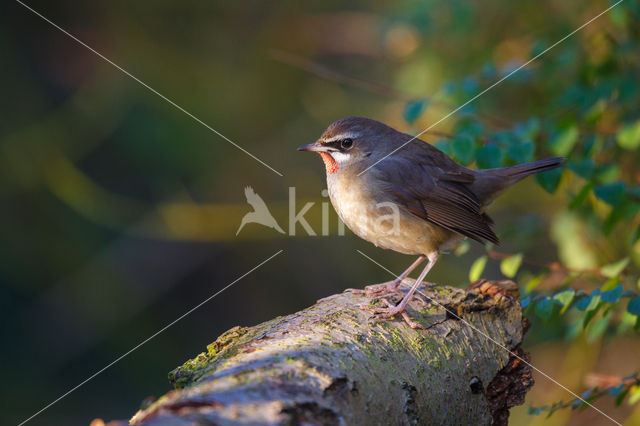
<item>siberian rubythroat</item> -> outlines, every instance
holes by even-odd
[[[374,311],[387,318],[400,313],[412,327],[418,326],[406,315],[405,308],[429,271],[435,264],[441,251],[451,247],[465,237],[481,242],[499,242],[492,229],[493,221],[485,212],[485,207],[504,189],[529,175],[559,167],[565,158],[549,158],[529,163],[495,169],[473,170],[465,168],[431,145],[372,119],[350,117],[333,122],[315,143],[302,146],[297,150],[316,152],[321,155],[325,165],[330,199],[341,220],[358,236],[380,247],[419,257],[405,272],[388,284],[367,287],[367,294],[383,298],[396,291],[404,278],[426,259],[427,264],[403,299],[395,306],[386,300],[388,308],[362,307]]]

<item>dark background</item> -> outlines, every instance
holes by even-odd
[[[254,223],[235,236],[241,217],[251,209],[245,202],[244,187],[250,185],[265,200],[282,227],[287,228],[288,187],[296,187],[299,210],[306,201],[316,202],[306,217],[319,233],[324,172],[318,157],[294,151],[297,146],[315,140],[331,121],[350,115],[373,117],[409,133],[425,128],[452,108],[435,104],[410,128],[402,117],[406,100],[435,94],[447,81],[463,79],[489,61],[501,63],[526,59],[535,40],[556,41],[606,7],[608,2],[554,1],[361,1],[346,3],[337,1],[232,1],[48,2],[31,0],[27,4],[285,175],[281,178],[20,5],[9,1],[1,7],[0,43],[2,51],[0,121],[0,242],[1,414],[3,425],[22,421],[280,249],[284,252],[33,419],[31,425],[88,424],[93,418],[126,419],[138,409],[143,398],[168,392],[167,372],[196,355],[224,331],[236,325],[250,325],[301,309],[334,292],[390,279],[387,273],[356,252],[357,248],[394,271],[400,272],[414,259],[378,249],[350,234],[337,237],[336,216],[331,208],[331,236],[309,237],[299,225],[296,236],[284,236]],[[548,230],[566,206],[565,192],[548,195],[531,178],[510,191],[491,208],[505,251],[526,253],[545,262],[559,257]],[[640,356],[639,340],[624,337],[606,347],[585,340],[568,342],[544,326],[528,345],[534,364],[568,386],[581,389],[581,374],[574,366],[603,371],[626,373]],[[506,81],[473,104],[516,121],[532,109],[547,112],[544,92],[514,93],[512,83]],[[474,242],[470,251],[461,257],[443,256],[428,279],[465,287],[470,263],[485,250]],[[568,395],[538,376],[526,403],[541,405]],[[520,408],[514,410],[514,425],[543,421]],[[490,262],[483,276],[499,279],[498,262]],[[570,421],[600,421],[597,415],[586,412]],[[559,413],[545,424],[568,423],[568,414]],[[456,116],[437,127],[449,132]],[[582,34],[566,42],[581,43]]]

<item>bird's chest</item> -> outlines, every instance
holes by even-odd
[[[377,201],[366,182],[360,182],[360,178],[349,181],[336,176],[328,179],[328,190],[331,201],[337,213],[342,221],[355,233],[362,238],[368,239],[374,231],[374,223],[376,219],[376,207]]]
[[[412,215],[392,201],[380,195],[384,192],[377,188],[375,182],[368,182],[364,179],[348,181],[333,175],[328,181],[329,196],[336,211],[341,219],[350,230],[360,237],[380,247],[408,254],[424,254],[432,251],[432,245],[439,236],[433,234],[438,231],[424,221]]]

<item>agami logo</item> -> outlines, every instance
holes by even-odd
[[[254,191],[252,187],[248,186],[245,189],[245,196],[248,203],[253,207],[254,211],[245,214],[241,221],[241,223],[236,233],[236,236],[247,223],[255,223],[272,228],[283,234],[286,233],[278,224],[261,197]]]
[[[316,202],[308,202],[298,211],[296,207],[296,191],[294,186],[289,188],[289,210],[288,233],[281,228],[264,201],[250,186],[246,186],[245,191],[246,202],[254,209],[242,217],[236,236],[248,224],[256,223],[273,229],[282,234],[296,236],[296,225],[299,224],[310,237],[318,235],[306,220],[305,215],[314,206]],[[386,202],[376,203],[374,214],[378,215],[371,223],[380,234],[396,234],[399,228],[399,209],[394,203]],[[329,202],[322,202],[322,230],[320,234],[324,236],[329,236]],[[345,236],[345,224],[339,219],[338,224],[338,236]],[[322,191],[322,197],[329,197],[326,189]]]

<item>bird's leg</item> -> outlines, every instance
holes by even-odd
[[[409,319],[405,312],[406,306],[413,296],[418,287],[419,287],[430,270],[435,264],[438,258],[438,252],[427,255],[428,259],[427,264],[407,294],[403,298],[399,304],[395,306],[390,306],[386,308],[380,308],[368,306],[361,306],[361,309],[372,311],[381,314],[382,318],[387,319],[398,314],[404,314],[403,317],[408,324],[413,328],[415,328],[416,323]],[[391,304],[385,299],[383,299],[387,305]]]
[[[402,311],[401,315],[405,321],[410,327],[414,329],[418,328],[425,329],[425,327],[418,323],[417,323],[410,318],[406,311]],[[382,299],[389,308],[394,308],[395,306],[390,302],[386,299]],[[385,321],[384,317],[382,320]]]
[[[366,286],[364,290],[360,289],[348,289],[345,291],[349,291],[355,294],[365,294],[371,297],[375,296],[379,297],[393,293],[398,292],[398,287],[402,282],[426,257],[425,255],[421,255],[399,276],[392,281],[386,283]]]

